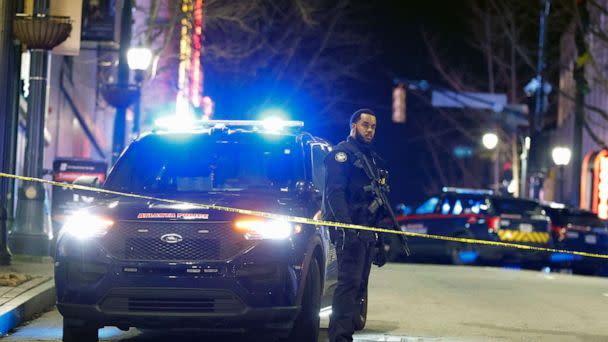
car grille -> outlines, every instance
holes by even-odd
[[[253,241],[246,240],[243,236],[232,231],[230,222],[185,222],[179,221],[159,222],[119,221],[101,241],[105,249],[114,257],[121,260],[195,261],[216,261],[229,259],[253,246]],[[160,238],[168,234],[181,236],[181,240],[170,244]]]
[[[119,288],[117,289],[112,289],[100,304],[101,310],[105,312],[145,312],[168,313],[208,313],[231,314],[242,312],[245,308],[243,304],[235,294],[227,290],[186,289],[158,288]]]

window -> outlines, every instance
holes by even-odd
[[[452,213],[456,215],[460,215],[463,211],[463,209],[462,202],[458,199],[457,199],[455,204],[453,208],[453,212]]]
[[[441,206],[441,214],[442,214],[446,215],[451,213],[451,210],[454,205],[453,200],[454,199],[447,198],[447,197],[443,199],[443,202]]]
[[[505,198],[497,198],[493,200],[494,209],[497,214],[509,214],[532,215],[543,215],[544,210],[542,208],[539,204],[533,201],[517,199]]]
[[[312,179],[313,183],[321,192],[324,188],[325,180],[325,166],[324,162],[325,158],[329,153],[330,149],[328,145],[316,143],[311,143],[312,171]]]
[[[436,207],[439,202],[439,198],[437,197],[432,197],[429,199],[416,209],[415,212],[417,214],[430,214],[435,212]]]
[[[461,207],[460,213],[453,213],[456,214],[486,214],[488,207],[486,198],[482,197],[463,197],[458,200],[461,202],[462,209]]]

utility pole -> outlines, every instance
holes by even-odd
[[[13,92],[19,78],[15,78],[15,56],[18,52],[13,43],[12,21],[16,11],[17,2],[10,0],[0,0],[0,79],[4,80],[0,85],[0,98],[6,99],[0,105],[0,172],[11,173],[11,153],[13,130],[15,125],[17,114],[14,104],[18,101],[18,93]],[[7,208],[13,208],[9,205],[8,190],[10,182],[5,178],[0,178],[0,265],[9,265],[11,261],[11,255],[8,245],[8,215]]]
[[[581,170],[583,150],[582,142],[583,138],[583,129],[585,112],[584,108],[585,104],[585,96],[589,91],[589,85],[585,77],[585,64],[575,63],[573,77],[576,83],[575,93],[574,114],[574,125],[572,155],[572,187],[571,192],[573,195],[569,200],[578,207],[581,203],[580,192]],[[575,43],[577,51],[577,60],[583,60],[581,57],[588,53],[585,38],[588,32],[589,26],[589,13],[587,7],[587,0],[578,2],[578,11],[580,14],[580,20],[575,30]]]
[[[542,129],[542,113],[544,110],[544,85],[543,72],[545,64],[544,63],[544,53],[546,25],[547,18],[549,14],[551,4],[550,0],[543,0],[540,16],[539,39],[538,50],[537,73],[537,79],[538,85],[535,94],[536,95],[534,116],[531,118],[530,127],[530,131],[533,151],[537,152],[540,147],[539,143],[540,137],[540,133]],[[540,187],[542,186],[542,182],[539,178],[534,184],[532,190],[532,199],[538,199],[540,195]],[[528,175],[524,173],[528,171],[528,166],[522,166],[522,183],[528,183]],[[534,159],[535,165],[538,168],[539,161]],[[534,158],[538,158],[538,153],[533,153]],[[529,151],[525,151],[527,156]]]
[[[117,89],[121,89],[127,94],[133,95],[128,91],[129,87],[129,69],[127,57],[127,53],[129,49],[131,40],[132,14],[132,0],[124,0],[121,16],[121,28],[118,71]],[[112,154],[112,165],[115,163],[125,146],[125,138],[126,134],[125,129],[126,111],[132,100],[128,101],[122,101],[116,105],[116,111],[114,123]]]

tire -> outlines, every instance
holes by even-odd
[[[448,257],[453,265],[460,265],[473,264],[476,262],[466,262],[462,260],[461,255],[462,252],[474,252],[475,250],[471,244],[458,242],[448,242],[447,248],[448,252]],[[455,236],[457,238],[474,238],[471,236],[466,234],[462,235],[463,234]]]
[[[75,324],[68,319],[63,319],[63,342],[98,342],[98,327],[88,324]]]
[[[395,262],[400,260],[404,257],[402,245],[400,239],[392,234],[386,238],[385,246],[384,244],[387,260],[387,261],[391,262]]]
[[[320,270],[317,260],[313,259],[310,264],[306,279],[301,308],[290,334],[286,341],[299,342],[312,342],[318,340],[320,325],[320,317],[319,315],[321,303],[321,283]]]
[[[365,297],[361,299],[360,306],[360,311],[359,315],[356,316],[354,321],[355,331],[360,331],[364,329],[366,324],[367,313],[368,305],[368,295],[366,290]]]

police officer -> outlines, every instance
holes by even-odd
[[[375,199],[374,193],[368,188],[372,181],[369,174],[370,170],[376,176],[380,175],[380,159],[371,146],[376,131],[376,115],[370,109],[362,109],[355,112],[350,119],[350,134],[346,141],[339,143],[325,159],[326,171],[326,178],[323,196],[323,219],[330,221],[369,226],[378,226],[384,217],[382,208],[370,210]],[[376,233],[369,231],[339,228],[332,231],[332,241],[336,246],[338,266],[338,283],[334,294],[329,329],[330,342],[352,341],[361,308],[361,300],[365,298],[372,261],[380,267],[385,263],[384,248],[375,248],[381,244]]]

